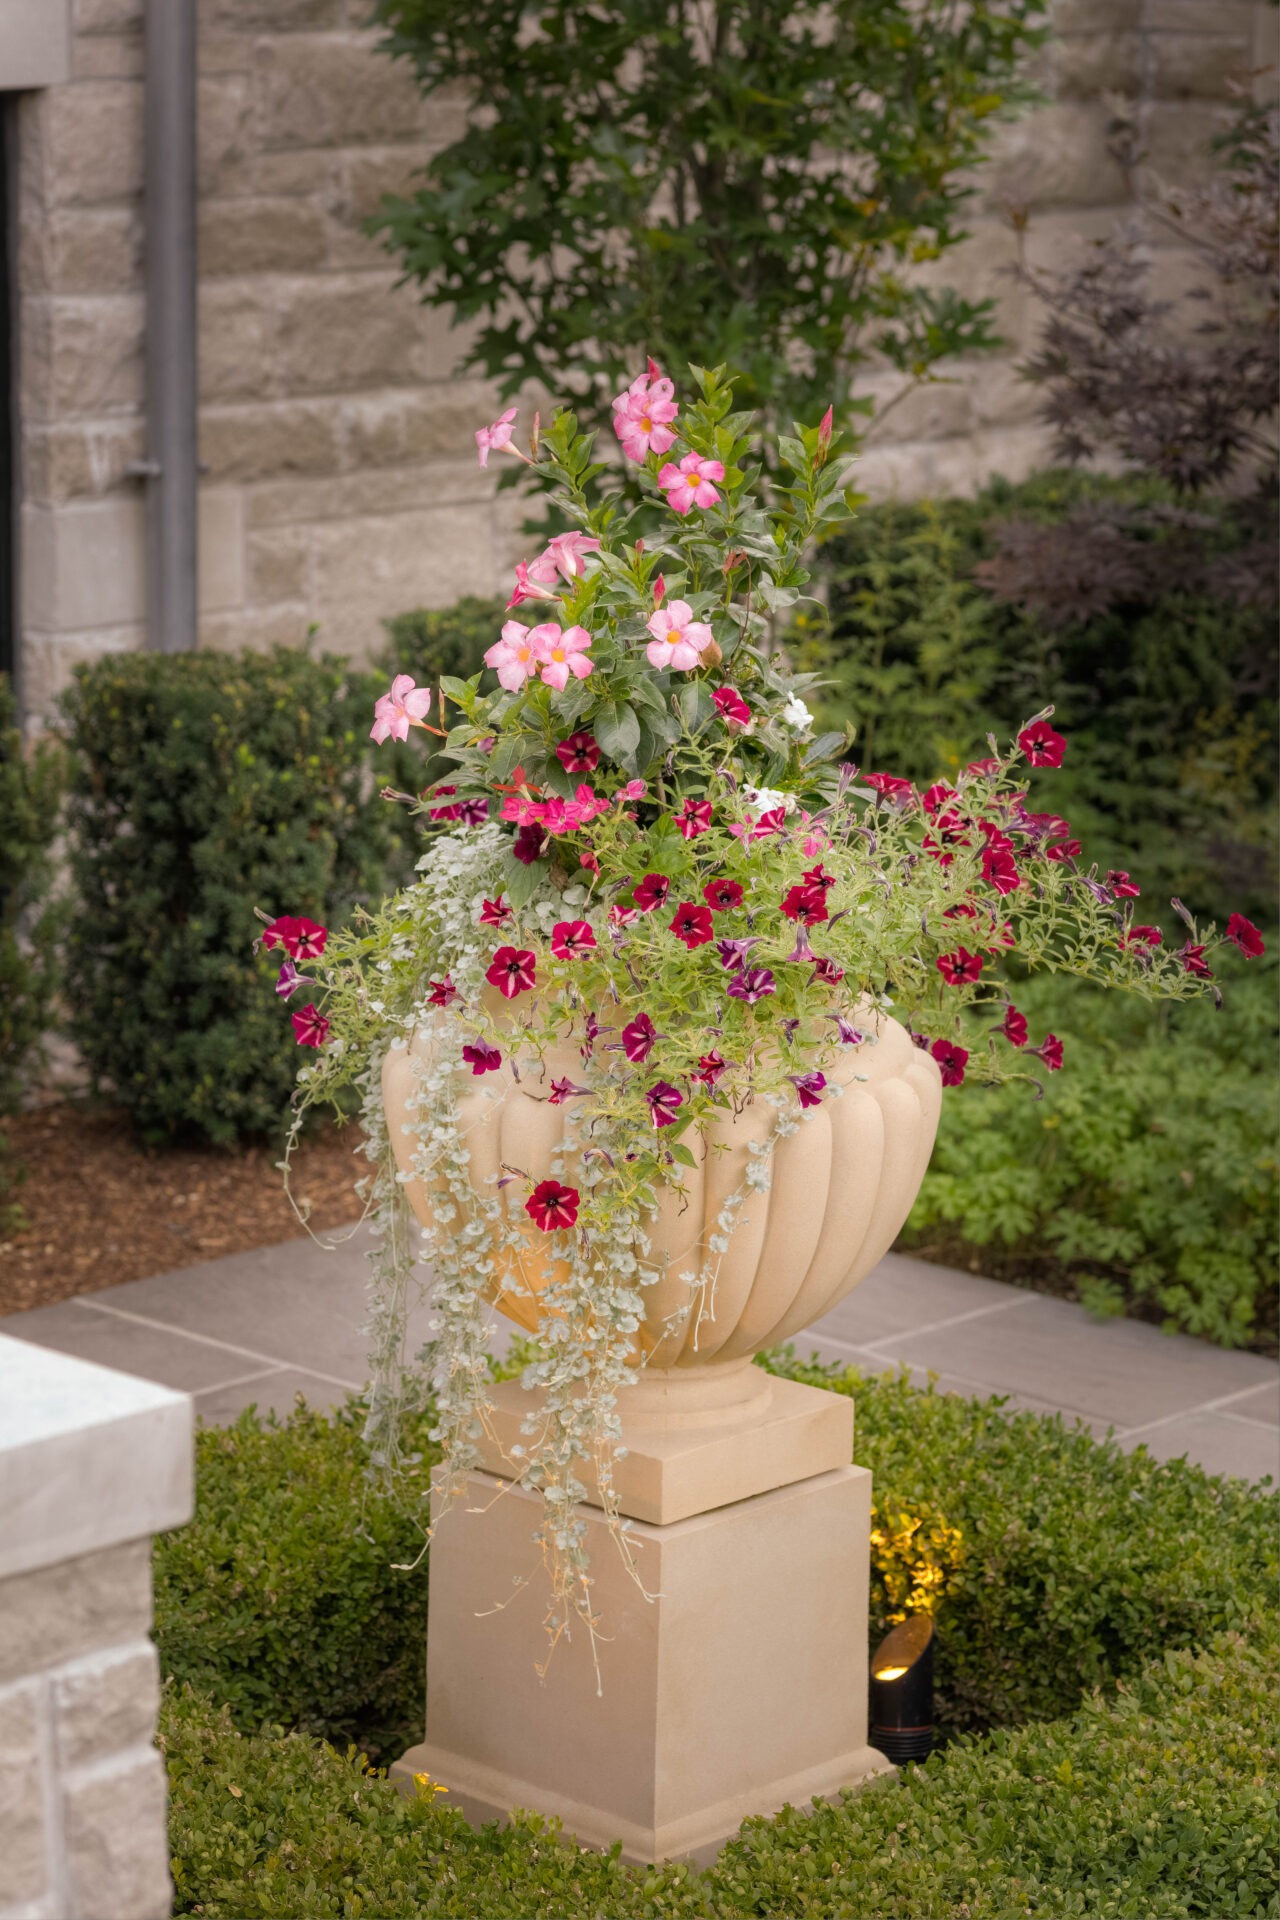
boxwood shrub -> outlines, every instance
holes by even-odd
[[[391,844],[387,810],[376,801],[367,747],[373,682],[340,660],[279,648],[269,653],[114,654],[80,670],[64,706],[74,763],[70,809],[71,873],[76,897],[68,947],[68,996],[74,1033],[97,1082],[108,1086],[148,1137],[190,1135],[221,1143],[274,1130],[287,1106],[298,1059],[290,1021],[272,995],[270,970],[253,958],[254,907],[339,922],[359,900],[381,898]]]

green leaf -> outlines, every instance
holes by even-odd
[[[630,704],[610,700],[604,703],[596,710],[593,722],[593,733],[603,752],[630,771],[634,765],[634,757],[641,740],[641,722]]]
[[[545,860],[527,864],[516,859],[513,853],[508,851],[503,857],[502,874],[503,891],[512,906],[521,907],[531,899],[546,876],[548,869]]]

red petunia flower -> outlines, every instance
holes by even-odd
[[[982,853],[982,877],[999,895],[1004,896],[1018,889],[1021,883],[1016,864],[1011,853],[999,847],[988,846]]]
[[[1028,1037],[1028,1023],[1026,1017],[1011,1005],[1007,1008],[1004,1020],[995,1031],[1002,1034],[1014,1047],[1021,1048],[1026,1044]]]
[[[664,905],[671,891],[672,881],[668,876],[649,872],[635,888],[633,896],[634,904],[639,911],[648,913]]]
[[[1188,940],[1176,957],[1180,960],[1184,970],[1196,977],[1205,978],[1213,978],[1212,971],[1204,960],[1205,945],[1194,945]]]
[[[1032,766],[1048,766],[1054,768],[1061,766],[1067,741],[1043,720],[1038,720],[1018,734],[1017,743]]]
[[[518,950],[511,946],[503,946],[497,949],[492,963],[486,973],[486,979],[497,987],[504,997],[513,998],[522,992],[533,989],[536,978],[535,954],[528,950]]]
[[[326,1043],[330,1030],[330,1021],[318,1012],[314,1005],[309,1005],[291,1015],[297,1045],[318,1048]]]
[[[428,1004],[432,1006],[449,1007],[455,1002],[460,1001],[462,997],[452,982],[450,974],[446,974],[443,981],[429,980]]]
[[[1265,952],[1265,945],[1256,926],[1243,915],[1233,912],[1229,917],[1224,937],[1238,948],[1245,957],[1257,957]]]
[[[554,956],[561,959],[574,959],[595,948],[597,944],[593,930],[587,922],[579,920],[557,923],[551,932],[551,949]]]
[[[1119,942],[1122,947],[1143,946],[1154,948],[1162,943],[1162,931],[1157,927],[1143,924],[1131,927]]]
[[[978,909],[973,903],[963,900],[944,910],[943,918],[952,919],[958,918],[973,919],[978,918]]]
[[[922,796],[922,805],[925,812],[931,816],[946,806],[947,803],[956,797],[954,790],[948,783],[939,781],[929,787]]]
[[[525,1204],[525,1209],[538,1227],[545,1232],[570,1228],[576,1224],[580,1199],[578,1190],[563,1185],[552,1177],[537,1184]]]
[[[548,1096],[548,1103],[554,1105],[564,1104],[571,1098],[586,1095],[591,1089],[579,1086],[566,1077],[552,1081],[551,1090]]]
[[[712,694],[712,701],[725,723],[733,726],[746,727],[751,721],[751,711],[746,702],[736,690],[726,686],[716,689]]]
[[[293,960],[307,960],[320,957],[326,945],[328,930],[308,918],[292,916],[281,916],[272,921],[265,929],[261,937],[261,945],[268,950],[280,943]]]
[[[969,763],[964,772],[980,777],[995,775],[1000,769],[1000,760],[992,758],[988,758]]]
[[[735,909],[740,905],[743,897],[743,890],[740,884],[734,881],[721,879],[709,882],[703,887],[703,897],[713,913]]]
[[[501,896],[496,901],[484,898],[478,920],[478,924],[501,928],[505,926],[514,918],[513,908]]]
[[[712,807],[709,801],[696,801],[691,796],[686,798],[681,813],[674,816],[674,824],[683,838],[691,839],[710,829],[712,822]]]
[[[728,994],[750,1005],[776,992],[775,977],[768,968],[744,968],[735,973],[727,989]]]
[[[1140,888],[1131,879],[1127,871],[1121,870],[1112,870],[1107,872],[1106,883],[1117,898],[1135,898],[1140,896]]]
[[[700,1058],[696,1069],[691,1073],[690,1078],[705,1085],[709,1088],[713,1088],[727,1067],[727,1063],[718,1050],[713,1049],[710,1053]]]
[[[936,962],[937,969],[949,985],[961,985],[977,981],[982,973],[984,964],[982,958],[961,947],[953,952],[939,956]]]
[[[821,890],[824,895],[836,884],[836,876],[827,873],[819,862],[815,867],[804,872],[803,877],[804,886]],[[805,851],[810,852],[810,848],[806,846]]]
[[[845,978],[845,970],[829,956],[815,956],[813,957],[814,979],[825,984],[837,984]]]
[[[535,824],[527,824],[519,827],[515,836],[511,850],[515,858],[525,865],[533,865],[540,857],[547,837],[542,827]]]
[[[599,764],[601,751],[593,735],[589,731],[581,730],[575,732],[556,746],[555,752],[565,771],[570,774],[594,772]]]
[[[934,1040],[929,1050],[941,1069],[942,1083],[944,1087],[958,1086],[964,1079],[969,1052],[950,1041],[940,1038]]]
[[[639,916],[636,909],[624,907],[616,903],[610,907],[608,917],[611,927],[622,928],[634,923]]]
[[[915,796],[911,780],[880,772],[864,775],[865,783],[877,791],[883,796],[898,801],[905,801]]]
[[[793,1075],[787,1076],[795,1086],[801,1107],[806,1108],[820,1105],[827,1082],[824,1074],[819,1071],[814,1071],[801,1075]]]
[[[791,887],[780,903],[782,914],[794,921],[801,921],[807,927],[826,921],[829,917],[825,899],[825,888],[796,884]]]
[[[652,1123],[656,1129],[674,1124],[679,1107],[684,1104],[684,1096],[673,1086],[666,1082],[658,1082],[646,1092],[645,1097],[649,1105]]]
[[[1029,1050],[1035,1055],[1038,1056],[1049,1071],[1059,1071],[1063,1064],[1063,1043],[1056,1035],[1049,1033],[1039,1048]]]
[[[657,1036],[656,1029],[650,1017],[642,1012],[626,1026],[622,1030],[621,1036],[623,1048],[627,1058],[634,1063],[642,1063],[651,1051]]]
[[[1045,858],[1052,862],[1059,863],[1078,858],[1082,850],[1081,841],[1072,839],[1049,846],[1045,850]]]
[[[471,1065],[474,1077],[499,1069],[502,1063],[502,1056],[499,1050],[484,1043],[466,1044],[462,1050],[462,1059]]]
[[[684,902],[677,909],[669,928],[690,950],[710,942],[714,937],[711,910],[707,907]]]

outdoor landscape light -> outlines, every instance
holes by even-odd
[[[895,1763],[926,1759],[933,1746],[933,1685],[934,1629],[931,1617],[917,1613],[892,1630],[880,1644],[871,1661],[869,1742]]]

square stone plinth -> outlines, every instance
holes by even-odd
[[[614,1463],[614,1483],[620,1512],[661,1527],[849,1464],[852,1452],[854,1408],[848,1397],[754,1371],[762,1391],[735,1419],[732,1408],[703,1425],[651,1427],[630,1416],[626,1389],[620,1397],[627,1452]],[[491,1431],[479,1444],[484,1467],[495,1474],[514,1477],[511,1448],[527,1444],[522,1422],[540,1406],[541,1396],[510,1380],[494,1389]],[[599,1504],[590,1463],[580,1466],[589,1501]]]
[[[546,1574],[533,1536],[542,1515],[538,1497],[486,1474],[470,1475],[465,1503],[443,1518],[433,1545],[429,1611],[426,1739],[391,1770],[403,1781],[424,1770],[449,1788],[451,1803],[479,1822],[522,1807],[558,1817],[583,1845],[621,1845],[627,1860],[709,1859],[750,1814],[768,1814],[888,1770],[888,1762],[867,1745],[868,1593],[871,1474],[849,1465],[663,1527],[634,1522],[627,1535],[645,1593],[628,1570],[602,1514],[584,1507],[601,1636],[594,1653],[584,1628],[557,1646],[544,1678]]]

